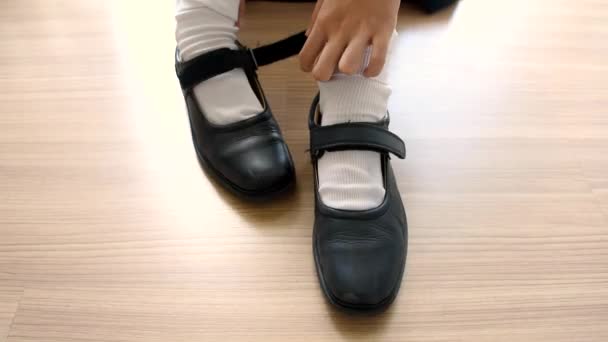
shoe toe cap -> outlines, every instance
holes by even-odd
[[[403,268],[403,253],[396,248],[381,242],[373,242],[355,246],[351,243],[334,243],[325,248],[327,258],[322,265],[322,271],[326,289],[334,300],[343,305],[351,307],[368,308],[372,309],[388,302],[393,298],[399,286]]]
[[[238,187],[247,191],[256,192],[263,192],[275,190],[289,185],[294,180],[294,171],[291,159],[288,151],[286,147],[282,142],[256,148],[245,152],[237,159],[233,161],[232,170],[235,174],[233,180]]]

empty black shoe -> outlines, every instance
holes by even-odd
[[[297,54],[306,38],[302,32],[286,39],[267,46],[251,49],[246,48],[239,44],[239,50],[224,48],[212,51],[185,62],[181,62],[176,52],[176,72],[180,82],[187,106],[194,145],[200,162],[206,170],[214,176],[224,186],[238,195],[248,198],[266,198],[288,189],[295,181],[295,172],[291,156],[278,125],[273,116],[256,74],[257,67]],[[236,68],[242,68],[245,72],[252,88],[264,108],[262,112],[251,118],[231,124],[219,126],[213,124],[207,120],[194,95],[193,88],[198,84],[206,80]]]
[[[405,147],[400,138],[388,131],[388,115],[385,121],[378,123],[348,123],[325,126],[319,126],[318,95],[313,102],[309,118],[310,136],[310,150],[315,176],[315,217],[313,237],[313,249],[317,272],[323,291],[331,303],[341,308],[363,311],[373,311],[385,309],[395,298],[399,289],[405,265],[407,246],[407,227],[406,216],[389,159],[389,152],[401,158],[405,158]],[[381,153],[382,165],[386,195],[381,205],[373,209],[361,211],[338,210],[325,206],[322,202],[318,192],[317,161],[325,151],[338,151],[341,150],[371,150]]]

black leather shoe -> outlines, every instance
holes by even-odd
[[[395,298],[399,289],[405,265],[407,246],[407,225],[406,216],[389,159],[389,153],[405,159],[405,146],[401,139],[388,131],[388,115],[385,121],[378,123],[348,123],[325,126],[319,126],[318,95],[313,102],[309,117],[310,137],[310,150],[315,176],[315,217],[313,237],[313,249],[317,272],[323,291],[331,303],[341,308],[363,311],[372,311],[385,309]],[[373,209],[362,211],[339,210],[328,207],[322,203],[318,191],[317,161],[325,151],[338,151],[341,150],[371,150],[381,153],[382,165],[386,195],[381,205]]]
[[[276,43],[250,50],[239,44],[239,49],[235,50],[225,48],[212,51],[185,62],[181,62],[176,52],[176,72],[180,82],[187,106],[193,140],[197,155],[203,167],[225,187],[238,195],[248,198],[259,198],[270,197],[290,188],[295,179],[295,171],[290,153],[260,85],[256,73],[257,68],[298,53],[306,38],[302,32]],[[261,113],[251,118],[231,124],[219,126],[211,123],[206,118],[193,94],[193,89],[197,84],[236,68],[243,68],[251,86],[264,109]]]

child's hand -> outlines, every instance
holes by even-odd
[[[318,81],[328,81],[338,66],[340,72],[354,74],[360,70],[365,49],[372,44],[372,52],[370,62],[363,74],[368,77],[376,76],[381,72],[384,65],[388,47],[396,23],[400,1],[396,0],[318,0],[308,31],[307,29],[308,38],[300,54],[300,60],[302,71],[311,72]]]

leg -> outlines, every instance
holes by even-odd
[[[387,103],[391,90],[387,83],[387,72],[386,68],[375,78],[366,78],[359,73],[352,75],[336,73],[327,81],[319,83],[321,122],[312,125],[315,134],[311,134],[312,159],[318,181],[313,236],[313,248],[317,270],[322,289],[331,303],[341,308],[366,311],[384,310],[395,299],[399,290],[404,271],[407,247],[407,224],[406,215],[388,155],[389,151],[402,159],[405,155],[405,148],[399,138],[389,132],[385,119],[387,114]],[[362,71],[366,68],[370,54],[369,48],[364,54]],[[360,122],[380,123],[376,125],[359,124]],[[356,148],[374,148],[370,150],[360,150]],[[331,150],[337,147],[347,150]],[[318,118],[313,111],[311,117]]]
[[[236,49],[235,39],[238,29],[235,24],[238,18],[239,0],[177,0],[176,19],[176,38],[181,60],[187,61],[207,52],[221,48],[226,48]],[[261,112],[263,108],[251,88],[244,71],[240,69],[235,69],[201,83],[194,88],[195,96],[208,120],[215,124],[222,125],[229,124],[249,118]],[[233,101],[236,97],[240,101]]]
[[[176,61],[176,70],[185,99],[195,149],[201,165],[220,184],[242,198],[258,200],[271,197],[291,188],[295,177],[295,173],[292,160],[277,123],[273,116],[261,90],[253,64],[243,57],[243,51],[237,45],[236,38],[239,0],[177,0],[176,37],[179,55]]]
[[[363,210],[375,208],[381,204],[384,198],[385,194],[379,153],[368,151],[341,151],[337,152],[327,152],[318,162],[319,176],[319,191],[321,198],[325,205],[338,209],[353,210]],[[360,74],[350,75],[335,73],[328,82],[319,82],[320,94],[320,109],[323,114],[322,125],[329,125],[347,122],[376,122],[381,120],[386,116],[388,99],[391,93],[387,80],[388,73],[386,69],[376,78],[366,78]],[[368,47],[365,59],[369,59],[370,51]],[[364,61],[362,71],[367,65],[367,61]],[[393,36],[394,41],[396,37],[396,31]]]

